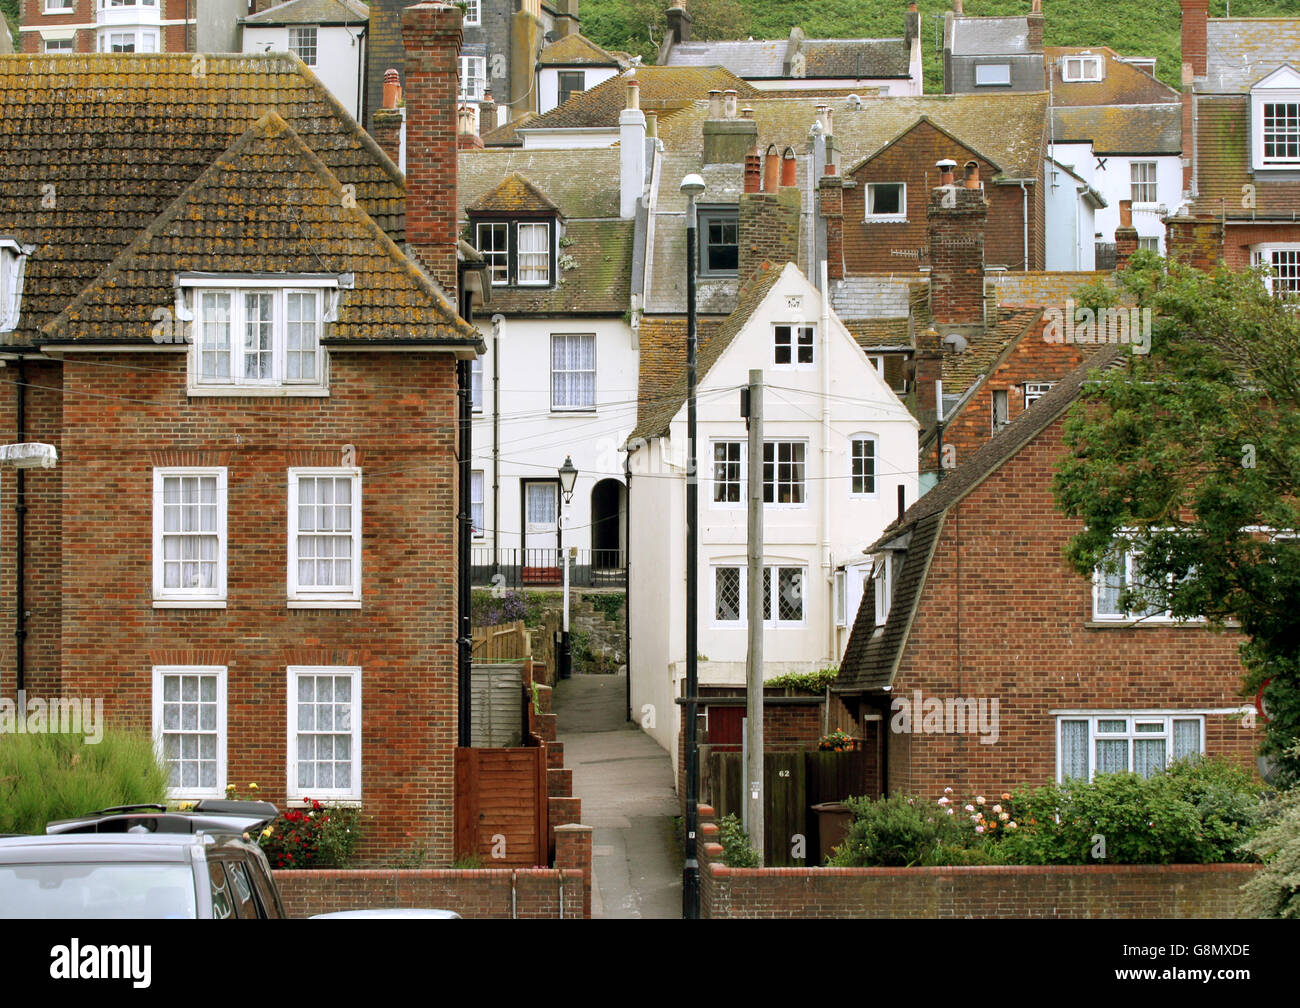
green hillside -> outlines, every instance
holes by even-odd
[[[694,20],[693,38],[785,38],[794,24],[800,26],[809,37],[896,37],[902,34],[905,2],[900,0],[686,0]],[[1156,57],[1158,77],[1176,87],[1180,77],[1180,6],[1178,0],[1044,0],[1046,45],[1110,45],[1122,55]],[[602,46],[642,55],[649,62],[654,62],[657,41],[663,38],[667,0],[579,0],[582,32]],[[927,92],[942,91],[941,17],[952,8],[949,0],[919,0]],[[1299,0],[1210,0],[1210,16],[1224,16],[1227,5],[1235,17],[1300,16]],[[965,13],[973,15],[1023,14],[1030,10],[1030,0],[965,0]]]
[[[12,30],[16,48],[17,41],[18,9],[18,0],[0,0],[0,31],[8,27]]]

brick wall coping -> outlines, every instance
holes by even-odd
[[[278,878],[284,876],[288,882],[298,878],[306,878],[328,880],[377,880],[498,879],[515,877],[551,878],[581,876],[581,872],[572,868],[566,869],[534,867],[530,868],[456,869],[273,869],[273,875]]]
[[[1254,863],[1237,863],[1150,865],[1004,865],[897,867],[759,868],[731,868],[720,863],[708,863],[708,870],[715,876],[743,879],[789,877],[941,877],[966,874],[975,875],[1054,875],[1089,874],[1098,875],[1204,873],[1225,873],[1253,871],[1261,867]]]

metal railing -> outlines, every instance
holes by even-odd
[[[471,547],[471,584],[476,587],[498,587],[508,589],[558,587],[563,585],[563,559],[559,549],[499,549],[494,557],[492,548]],[[570,586],[580,588],[626,588],[626,565],[623,550],[577,550],[576,558],[569,561]]]

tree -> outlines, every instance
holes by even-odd
[[[1283,781],[1300,781],[1300,628],[1300,322],[1296,300],[1270,295],[1262,272],[1219,271],[1212,275],[1171,265],[1148,253],[1139,253],[1119,276],[1121,287],[1153,316],[1149,354],[1131,354],[1124,365],[1098,375],[1075,404],[1064,428],[1069,454],[1059,466],[1053,487],[1062,510],[1086,525],[1066,547],[1067,562],[1083,576],[1099,568],[1119,579],[1115,542],[1127,539],[1134,575],[1121,592],[1120,605],[1130,612],[1167,611],[1178,618],[1204,617],[1213,630],[1237,623],[1243,637],[1244,695],[1253,700],[1261,686],[1268,715],[1261,752],[1277,763]]]
[[[646,63],[654,63],[666,30],[666,12],[671,0],[600,0],[594,3],[584,3],[582,10],[582,31],[605,48],[621,50],[641,56]],[[692,0],[687,7],[692,19],[691,40],[745,39],[750,33],[748,13],[739,0]]]

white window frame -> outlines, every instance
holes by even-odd
[[[872,499],[878,497],[879,489],[879,455],[880,439],[876,434],[869,432],[858,432],[849,437],[849,497],[863,499]],[[870,490],[855,490],[855,481],[859,478],[856,472],[858,443],[870,442],[872,446],[871,455]]]
[[[1010,408],[1009,391],[1005,389],[992,389],[991,394],[991,423],[992,433],[995,435],[1007,426],[1010,422]],[[1001,417],[999,417],[999,404],[1001,404]]]
[[[1163,739],[1166,743],[1166,767],[1186,756],[1174,756],[1175,721],[1192,721],[1198,724],[1199,748],[1196,755],[1206,755],[1206,718],[1204,714],[1167,710],[1090,712],[1074,714],[1059,714],[1056,718],[1056,779],[1058,783],[1065,783],[1064,769],[1065,765],[1064,739],[1065,723],[1070,722],[1088,722],[1087,762],[1089,782],[1095,778],[1097,764],[1096,749],[1098,740],[1128,741],[1127,772],[1134,772],[1135,742],[1142,739]],[[1097,732],[1098,722],[1126,720],[1125,732]],[[1163,729],[1161,733],[1137,731],[1138,722],[1150,725],[1163,721]]]
[[[305,799],[333,802],[358,803],[362,801],[363,787],[362,715],[363,711],[362,668],[355,666],[288,666],[286,670],[286,753],[287,757],[286,788],[287,804],[292,807],[302,806]],[[306,675],[351,676],[351,727],[346,731],[331,734],[349,734],[351,739],[351,786],[347,788],[317,788],[304,790],[297,784],[298,756],[298,733],[297,718],[299,677]]]
[[[773,368],[781,370],[806,370],[817,367],[817,327],[814,323],[794,322],[779,322],[772,325]],[[778,361],[778,351],[781,347],[780,335],[782,330],[787,331],[790,360],[787,364]],[[806,348],[810,356],[809,360],[800,360],[800,352],[805,349],[803,338],[806,334],[810,338]]]
[[[227,597],[227,577],[228,477],[226,467],[155,467],[153,471],[153,608],[225,608]],[[167,478],[215,477],[217,501],[217,573],[215,590],[209,592],[199,589],[165,588],[163,539],[166,534],[165,528],[164,484]]]
[[[868,183],[866,187],[865,200],[865,220],[869,222],[907,222],[907,187],[905,182],[882,182],[880,183]],[[874,213],[875,189],[884,186],[895,187],[899,189],[899,212],[893,213]]]
[[[329,356],[323,342],[338,308],[338,278],[295,277],[291,282],[253,278],[224,278],[187,276],[181,278],[180,315],[190,332],[188,395],[193,396],[328,396]],[[243,332],[245,320],[245,294],[272,294],[272,376],[268,379],[250,379],[239,377],[243,369]],[[288,298],[292,295],[313,295],[316,303],[316,375],[310,379],[287,379]],[[204,300],[208,294],[229,294],[231,306],[229,330],[230,376],[226,378],[203,378],[201,360],[204,332]]]
[[[152,671],[152,733],[159,758],[165,761],[163,680],[168,676],[194,675],[216,677],[216,786],[212,788],[197,788],[173,787],[168,783],[167,797],[173,799],[208,798],[225,798],[227,767],[227,666],[153,666]]]
[[[75,12],[76,0],[44,0],[44,3],[42,12],[46,14],[63,14]]]
[[[471,360],[470,391],[472,413],[482,413],[484,408],[483,397],[484,358],[477,356]]]
[[[597,386],[598,365],[597,356],[597,339],[595,333],[565,333],[551,333],[550,348],[550,369],[551,411],[557,413],[568,413],[573,412],[592,413],[597,409]],[[572,340],[575,339],[590,340],[591,349],[591,369],[563,370],[557,371],[555,364],[555,349],[557,340]],[[590,402],[558,404],[556,394],[557,389],[556,378],[557,374],[570,375],[582,375],[591,374],[591,393]],[[569,387],[567,380],[565,386]]]
[[[764,562],[764,569],[768,592],[767,605],[770,616],[763,619],[763,626],[768,629],[788,629],[806,626],[808,619],[808,566],[797,562]],[[721,562],[712,565],[710,594],[712,625],[717,628],[744,628],[747,624],[748,605],[747,594],[748,572],[744,564]],[[737,572],[739,590],[738,619],[734,621],[717,619],[718,572],[725,569]],[[795,571],[800,589],[799,611],[799,619],[781,619],[779,594],[782,571]]]
[[[795,438],[764,440],[764,507],[774,509],[805,509],[809,507],[808,474],[808,440]],[[779,458],[780,450],[779,446],[785,444],[802,446],[803,461],[799,463],[793,463],[793,451],[791,455],[791,464],[798,464],[803,466],[802,478],[796,483],[802,489],[800,502],[781,502],[777,500],[780,483],[776,467],[781,464]],[[772,501],[767,500],[767,488],[769,484],[767,477],[767,449],[769,445],[773,446],[773,464]]]
[[[515,282],[517,286],[547,286],[551,284],[553,273],[551,223],[547,221],[520,221],[515,223]],[[522,265],[522,257],[525,253],[532,256],[543,256],[546,266],[545,277],[524,280],[524,271]],[[525,229],[541,229],[544,239],[544,247],[542,253],[535,250],[526,253],[521,251],[523,233]]]
[[[102,53],[113,53],[114,39],[130,37],[133,48],[129,52],[137,54],[157,54],[160,50],[160,30],[154,27],[113,27],[101,28],[97,35],[97,50]]]
[[[1159,193],[1158,189],[1159,167],[1155,160],[1135,160],[1130,162],[1130,193],[1132,207],[1153,207],[1159,205]],[[1140,195],[1149,195],[1151,199],[1139,199]],[[1145,177],[1139,178],[1139,173]]]
[[[1081,54],[1063,56],[1061,64],[1061,74],[1063,82],[1100,82],[1103,78],[1103,59],[1101,55],[1086,52]],[[1075,68],[1074,72],[1070,72],[1073,64]]]
[[[21,313],[21,301],[26,261],[25,249],[16,240],[0,237],[0,333],[16,330]]]
[[[1092,599],[1093,621],[1101,623],[1156,625],[1200,624],[1205,622],[1204,617],[1176,618],[1167,610],[1145,614],[1133,612],[1111,613],[1101,611],[1102,594],[1105,587],[1106,571],[1101,566],[1093,570]],[[1131,539],[1122,534],[1115,544],[1116,548],[1123,545],[1123,569],[1120,590],[1134,581],[1137,551],[1131,547]]]
[[[1264,267],[1269,270],[1265,280],[1266,288],[1276,296],[1300,296],[1300,243],[1273,243],[1252,247],[1252,264],[1257,267]],[[1294,284],[1290,287],[1285,284],[1279,285],[1279,278],[1273,258],[1276,253],[1287,253],[1294,260],[1295,272]]]
[[[297,467],[288,469],[287,550],[287,595],[289,608],[360,608],[362,596],[362,529],[363,507],[361,469],[353,467]],[[342,589],[335,587],[324,589],[300,586],[298,582],[298,522],[299,482],[303,477],[346,478],[351,479],[352,495],[351,503],[352,515],[351,542],[352,582],[350,587]]]
[[[878,559],[871,574],[875,607],[875,625],[880,628],[887,622],[892,603],[893,579],[892,575],[893,559],[891,554],[887,552]]]
[[[1011,67],[1009,63],[981,63],[975,65],[974,82],[975,86],[982,87],[1008,86],[1012,84],[1011,75]]]
[[[1293,105],[1300,106],[1300,90],[1262,88],[1252,93],[1251,99],[1252,119],[1252,161],[1254,170],[1293,170],[1300,169],[1300,155],[1294,158],[1278,157],[1268,157],[1265,153],[1265,125],[1268,105]]]
[[[835,626],[842,629],[848,625],[847,600],[847,572],[842,569],[836,571],[834,575],[834,598]]]
[[[477,26],[481,25],[481,0],[461,0],[465,3],[463,21],[463,26]]]
[[[295,55],[308,67],[314,67],[318,65],[319,51],[319,27],[314,25],[293,25],[288,28],[288,43],[289,51]],[[310,60],[303,54],[310,50]],[[310,32],[310,45],[305,44]]]
[[[75,52],[75,38],[71,37],[65,38],[49,38],[43,39],[43,53],[71,52]]]
[[[716,438],[710,440],[709,467],[710,502],[713,509],[733,511],[742,510],[747,507],[747,445],[744,440],[736,438]],[[739,451],[738,463],[729,459],[723,464],[727,466],[739,465],[738,480],[718,481],[717,476],[717,468],[719,464],[714,451],[718,445],[737,446]],[[738,499],[734,501],[721,501],[717,499],[719,485],[724,483],[728,485],[735,483],[739,486]]]
[[[1025,382],[1023,386],[1024,406],[1027,410],[1034,403],[1047,394],[1055,385],[1056,381],[1040,381],[1038,382]]]
[[[476,223],[475,237],[477,250],[485,257],[489,279],[492,286],[507,286],[511,282],[509,243],[510,224],[505,221],[481,221]],[[501,239],[501,247],[497,249],[495,239],[491,250],[484,247],[484,232],[495,236],[499,235]]]
[[[484,496],[485,484],[485,470],[472,470],[470,484],[470,514],[473,538],[479,539],[484,538],[486,533],[485,524]],[[477,520],[474,518],[477,510]]]
[[[1139,236],[1138,241],[1138,249],[1153,252],[1151,253],[1160,254],[1160,238],[1157,236]]]
[[[459,62],[458,100],[462,102],[482,102],[486,90],[487,60],[485,56],[461,55]]]

